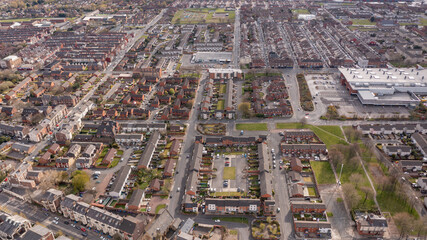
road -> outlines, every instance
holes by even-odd
[[[234,33],[234,37],[233,56],[233,61],[232,66],[236,68],[239,68],[240,58],[240,43],[241,39],[240,32],[240,9],[238,8],[236,8],[235,14]]]
[[[34,223],[37,223],[52,230],[56,232],[60,230],[65,236],[70,237],[77,239],[100,239],[101,236],[106,236],[105,234],[101,234],[75,223],[68,219],[57,213],[53,213],[49,211],[45,210],[40,206],[34,205],[27,202],[24,202],[15,198],[11,197],[4,193],[0,193],[0,205],[2,209],[7,212],[22,215],[24,215],[26,218]],[[80,234],[82,233],[81,229],[82,227],[86,228],[87,237],[84,237]],[[58,224],[52,222],[55,217],[59,217]],[[75,227],[71,227],[70,223],[78,225]],[[68,221],[70,224],[65,224],[64,221]]]
[[[172,197],[169,204],[168,209],[173,216],[178,216],[181,212],[181,203],[183,196],[185,192],[185,185],[188,177],[188,173],[186,170],[188,166],[190,158],[187,158],[187,155],[191,154],[193,147],[194,139],[197,133],[196,126],[198,115],[199,109],[195,106],[192,111],[191,111],[187,126],[187,132],[184,138],[183,145],[181,149],[181,154],[176,167],[175,171],[178,171],[179,173],[175,175],[174,185],[171,191]],[[195,103],[201,102],[202,97],[202,93],[205,84],[207,80],[207,73],[203,71],[200,83],[196,91]],[[176,192],[178,187],[182,189],[180,192]]]

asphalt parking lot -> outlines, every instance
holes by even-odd
[[[240,155],[220,155],[219,157],[215,156],[214,159],[214,166],[217,170],[215,174],[216,174],[216,178],[212,179],[211,184],[211,188],[215,188],[219,193],[220,191],[227,192],[237,192],[239,188],[242,190],[247,190],[246,174],[243,172],[246,167],[246,160],[244,156]],[[228,166],[235,168],[235,179],[224,179],[224,170],[226,162],[229,162]],[[224,180],[228,180],[228,186],[224,186]]]

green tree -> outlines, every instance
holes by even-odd
[[[243,115],[245,117],[249,117],[250,113],[250,109],[251,105],[249,102],[243,102],[239,104],[238,109]]]
[[[75,192],[79,191],[80,192],[85,190],[86,185],[89,181],[90,179],[89,175],[85,172],[83,171],[77,170],[73,172],[72,177],[72,184]]]
[[[170,88],[168,92],[169,92],[170,95],[174,95],[175,94],[175,90],[172,88]]]

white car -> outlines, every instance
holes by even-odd
[[[216,219],[215,222],[216,223],[220,223],[220,219]]]

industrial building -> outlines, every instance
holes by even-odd
[[[341,84],[345,86],[349,93],[357,96],[362,104],[368,105],[389,106],[417,106],[421,100],[417,95],[427,95],[427,70],[420,68],[339,68],[341,75],[340,79]]]

